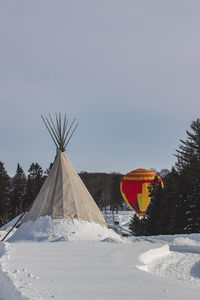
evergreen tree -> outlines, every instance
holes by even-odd
[[[149,189],[151,200],[150,204],[147,210],[146,217],[146,219],[143,225],[146,235],[156,235],[160,234],[164,231],[165,225],[163,206],[163,190],[160,182],[158,177],[156,176],[154,180],[150,183]]]
[[[131,219],[130,222],[129,229],[132,234],[136,236],[143,236],[148,235],[148,232],[146,232],[145,227],[146,221],[146,217],[138,217],[136,213],[135,213]]]
[[[180,143],[179,148],[176,152],[177,161],[175,166],[179,174],[176,184],[179,190],[180,194],[178,206],[179,213],[176,215],[179,219],[178,226],[180,231],[187,233],[192,232],[198,232],[198,217],[193,217],[199,214],[199,205],[198,201],[199,185],[200,163],[200,119],[196,119],[198,120],[192,122],[190,127],[191,131],[186,131],[187,136],[186,141],[180,140],[181,144]]]
[[[197,121],[192,121],[191,126],[190,124],[191,132],[186,130],[187,137],[185,141],[184,140],[180,140],[179,150],[178,148],[176,151],[177,152],[175,156],[177,157],[176,167],[177,169],[180,173],[184,172],[188,172],[189,175],[198,176],[198,175],[200,171],[200,119],[195,120]]]
[[[12,204],[13,210],[12,208],[13,213],[13,217],[23,212],[24,203],[25,197],[26,179],[25,173],[19,163],[18,162],[16,173],[13,180],[13,184],[12,199]]]
[[[163,214],[164,222],[165,220],[163,229],[162,234],[172,234],[179,233],[177,230],[177,219],[178,221],[177,215],[178,211],[177,210],[177,199],[179,196],[179,194],[176,188],[175,184],[171,184],[167,183],[166,184],[163,190],[162,208],[164,212]]]
[[[139,223],[143,230],[142,234],[147,234],[151,235],[158,234],[165,234],[184,233],[199,232],[200,228],[200,200],[200,180],[199,176],[200,172],[200,118],[192,122],[191,127],[191,132],[187,131],[187,137],[185,141],[180,140],[181,144],[176,152],[177,161],[175,166],[170,173],[165,176],[165,185],[164,189],[159,188],[153,183],[152,197],[151,202],[148,208],[145,221]]]
[[[24,205],[24,210],[26,210],[33,202],[37,195],[44,181],[43,172],[42,168],[41,167],[38,163],[32,163],[28,171],[29,172],[27,181],[26,194],[26,201]]]
[[[10,192],[10,180],[6,170],[3,163],[1,161],[0,164],[0,226],[4,225],[4,224],[10,220],[9,211]]]
[[[187,199],[185,200],[190,204],[187,206],[188,210],[186,212],[186,223],[184,229],[185,232],[188,233],[196,233],[200,232],[200,175],[193,184],[191,190],[191,192],[187,195]]]
[[[183,208],[182,204],[179,205],[182,201],[179,188],[177,183],[178,181],[179,176],[177,172],[173,167],[172,170],[165,178],[164,183],[164,187],[162,190],[162,207],[161,205],[162,214],[161,214],[164,220],[164,226],[162,232],[162,234],[171,234],[180,233],[182,232],[180,228],[183,228],[184,218],[182,217],[182,213],[181,211]]]
[[[48,175],[53,165],[53,163],[50,163],[49,168],[47,168],[44,172],[44,177],[46,178]]]

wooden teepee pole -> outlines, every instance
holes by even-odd
[[[9,231],[7,233],[1,240],[3,242],[11,232],[17,225],[24,216],[30,209],[33,203],[34,202],[32,202],[27,209],[19,218]]]

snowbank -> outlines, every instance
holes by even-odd
[[[200,255],[200,242],[199,242],[188,237],[178,237],[180,238],[175,238],[173,242],[170,245],[170,250],[173,251],[182,252],[195,253],[199,253]]]
[[[137,266],[140,270],[147,271],[148,273],[149,269],[149,266],[151,266],[154,260],[158,259],[159,258],[165,257],[166,255],[170,255],[169,245],[165,245],[160,248],[152,249],[151,249],[144,253],[139,256],[139,261],[144,264],[143,265]]]
[[[14,234],[7,240],[8,242],[29,241],[35,241],[40,242],[44,241],[48,242],[69,241],[99,241],[118,242],[122,242],[127,241],[122,238],[112,230],[95,223],[91,223],[87,221],[79,221],[76,219],[53,219],[49,216],[45,216],[41,217],[35,221],[24,222]]]
[[[166,239],[170,239],[172,241],[161,248],[153,249],[149,250],[139,256],[139,260],[142,264],[136,267],[140,270],[155,274],[159,276],[172,278],[178,280],[195,284],[200,286],[200,249],[199,234],[195,234],[191,235],[185,235],[177,237],[170,236],[166,236]]]

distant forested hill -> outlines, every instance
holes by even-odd
[[[0,162],[0,227],[21,213],[27,210],[36,197],[50,170],[52,164],[51,163],[50,168],[44,171],[38,163],[32,163],[28,171],[28,175],[26,175],[22,168],[18,163],[14,178],[9,177],[4,165],[4,163]],[[125,203],[122,199],[120,191],[120,183],[123,175],[118,173],[112,173],[108,174],[104,173],[95,173],[81,172],[79,175],[91,194],[97,204],[102,211],[108,209],[116,212],[122,208]]]

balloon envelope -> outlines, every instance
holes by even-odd
[[[121,183],[120,187],[122,196],[125,201],[131,208],[135,210],[138,215],[141,216],[145,215],[146,212],[151,199],[149,191],[149,186],[150,184],[154,179],[157,175],[155,172],[144,169],[137,169],[125,175],[122,180]],[[163,186],[162,179],[158,176],[162,186]]]

